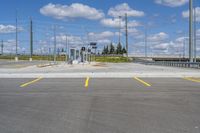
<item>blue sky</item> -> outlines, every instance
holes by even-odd
[[[129,41],[130,49],[129,53],[134,54],[144,54],[144,27],[147,27],[148,52],[152,55],[155,54],[182,54],[184,53],[179,51],[184,48],[184,39],[186,44],[185,48],[187,51],[187,41],[188,21],[187,16],[188,4],[188,0],[113,0],[2,0],[0,7],[1,10],[0,15],[0,39],[5,41],[5,51],[10,52],[14,52],[15,41],[14,43],[15,32],[14,34],[15,24],[16,10],[18,11],[18,15],[20,31],[19,36],[19,51],[29,53],[29,21],[30,15],[33,19],[34,35],[34,49],[36,53],[49,51],[47,49],[52,48],[53,38],[53,32],[52,25],[56,25],[57,27],[56,33],[57,37],[58,48],[64,48],[65,42],[65,34],[67,34],[72,47],[80,47],[90,41],[94,41],[98,42],[99,51],[103,46],[112,42],[117,45],[118,39],[119,20],[117,16],[122,15],[123,17],[123,13],[128,12],[129,28]],[[197,30],[199,29],[200,13],[200,2],[196,0],[195,5],[197,13]],[[121,32],[122,44],[124,45],[125,40],[124,33],[124,20],[122,17],[121,24]]]

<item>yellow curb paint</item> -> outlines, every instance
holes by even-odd
[[[142,80],[137,77],[134,77],[134,79],[138,81],[144,85],[150,87],[152,85]]]
[[[25,87],[38,81],[44,78],[40,77],[36,79],[29,82],[25,83],[19,86],[21,87]]]
[[[200,83],[200,79],[195,79],[191,77],[184,77],[183,79],[191,81]]]
[[[85,87],[88,88],[89,84],[89,79],[91,78],[87,77],[85,81]]]

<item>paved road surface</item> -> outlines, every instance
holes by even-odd
[[[200,79],[195,79],[192,81],[179,78],[143,78],[139,81],[133,78],[123,79],[88,79],[88,88],[85,88],[86,80],[84,79],[61,79],[40,79],[36,80],[32,79],[0,79],[0,132],[3,133],[200,133],[200,82],[192,82]],[[148,86],[143,83],[149,83],[152,86]]]

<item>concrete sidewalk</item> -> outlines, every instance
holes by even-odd
[[[48,78],[81,78],[89,76],[89,77],[108,78],[128,78],[137,76],[138,77],[200,77],[200,70],[198,69],[178,68],[174,67],[154,66],[140,64],[134,63],[98,63],[85,64],[69,65],[64,63],[60,63],[62,64],[52,66],[42,67],[32,66],[23,68],[19,68],[11,69],[0,68],[0,78],[35,78],[40,76]]]

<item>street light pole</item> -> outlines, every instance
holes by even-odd
[[[194,7],[194,62],[196,62],[196,36],[197,38],[196,33],[196,9]]]
[[[16,9],[16,50],[15,61],[18,61],[18,13]]]
[[[119,44],[121,44],[121,16],[119,16]]]
[[[68,49],[68,38],[66,34],[66,63],[68,60],[68,53],[67,55],[68,51],[67,53]]]
[[[56,62],[56,53],[57,55],[56,50],[56,25],[54,25],[54,65]]]
[[[33,49],[33,33],[32,22],[32,18],[30,18],[30,57],[29,61],[32,61]]]
[[[1,55],[3,55],[3,50],[4,46],[3,43],[3,39],[1,42]]]
[[[189,12],[190,10],[189,15],[189,61],[192,62],[193,62],[193,0],[190,0],[189,3]]]
[[[126,27],[125,33],[126,31],[126,49],[127,59],[128,57],[128,49],[129,51],[128,46],[128,17],[126,12],[125,17],[126,25],[125,29]]]
[[[147,23],[145,26],[145,58],[147,58]]]

